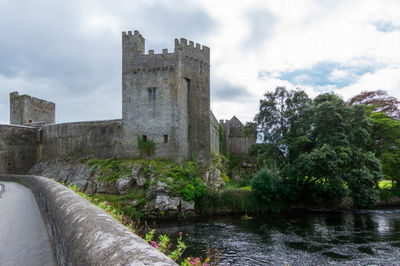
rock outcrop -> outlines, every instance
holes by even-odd
[[[172,194],[170,187],[166,183],[161,181],[151,171],[144,171],[143,166],[136,166],[128,173],[115,180],[108,181],[101,177],[101,171],[95,167],[92,167],[87,164],[82,162],[66,161],[44,161],[35,164],[30,170],[28,174],[33,175],[42,176],[54,179],[59,182],[68,185],[74,185],[78,187],[80,191],[90,195],[97,193],[102,193],[124,195],[128,193],[131,189],[135,189],[146,192],[146,203],[144,207],[146,210],[146,216],[151,217],[168,217],[180,215],[187,215],[191,216],[195,215],[195,211],[194,202],[189,202],[185,201],[179,196]],[[137,207],[138,201],[132,199],[132,206]]]

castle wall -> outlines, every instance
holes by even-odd
[[[175,38],[175,53],[178,57],[178,71],[177,69],[178,80],[184,81],[187,87],[188,95],[188,120],[189,118],[188,131],[189,154],[199,161],[209,162],[210,158],[210,114],[210,52],[209,48],[196,43],[196,45],[191,41],[188,43],[186,39],[182,38],[179,40]]]
[[[215,117],[213,113],[210,110],[210,144],[211,152],[214,152],[218,154],[220,153],[220,144],[219,129],[219,125],[218,121]]]
[[[90,156],[97,158],[121,157],[122,151],[121,139],[122,125],[121,120],[108,120],[106,121],[96,121],[69,123],[50,125],[45,126],[38,132],[40,141],[37,148],[38,154],[38,161],[66,158],[80,158]]]
[[[11,92],[10,95],[10,124],[21,125],[27,125],[38,122],[42,122],[45,124],[51,124],[55,123],[55,104],[47,101],[26,95],[19,95],[18,92]]]
[[[224,152],[228,152],[232,155],[238,155],[242,154],[247,153],[249,149],[256,141],[256,137],[250,137],[244,136],[244,126],[235,116],[230,120],[221,120],[220,122],[223,128],[224,133],[223,148]]]
[[[35,128],[23,126],[7,125],[0,125],[0,173],[19,174],[24,174],[32,167],[36,160],[36,150],[37,132]]]
[[[227,145],[230,153],[232,155],[236,155],[243,154],[247,153],[249,149],[252,145],[256,143],[256,139],[254,138],[246,137],[242,136],[240,137],[229,137],[227,141]]]
[[[144,54],[136,57],[134,61],[125,69],[123,77],[123,114],[124,144],[132,150],[137,150],[137,137],[141,137],[145,136],[155,142],[156,146],[155,149],[156,157],[162,157],[174,159],[180,161],[187,159],[188,152],[187,137],[187,93],[179,82],[176,77],[176,55],[169,53],[164,54],[150,55]]]

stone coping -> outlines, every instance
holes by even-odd
[[[58,265],[178,265],[165,255],[149,245],[146,241],[133,233],[105,212],[63,185],[45,177],[25,175],[10,175],[0,174],[0,181],[8,181],[20,183],[30,188],[36,199],[41,212],[46,224],[49,237],[54,249],[54,254]]]

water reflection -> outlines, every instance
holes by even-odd
[[[186,243],[189,247],[185,254],[187,256],[206,256],[206,247],[217,248],[221,251],[221,264],[251,265],[319,265],[323,264],[360,265],[370,264],[379,265],[400,265],[400,210],[375,210],[373,211],[318,213],[297,213],[286,216],[273,215],[268,217],[243,220],[239,217],[212,218],[180,223],[172,222],[158,223],[158,232],[167,233],[172,237],[180,231],[184,231]]]

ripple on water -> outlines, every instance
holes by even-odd
[[[211,218],[197,222],[193,222],[184,226],[175,226],[175,238],[178,231],[183,231],[188,249],[186,255],[205,256],[205,245],[221,250],[221,265],[286,265],[338,265],[394,265],[399,264],[400,258],[400,211],[397,210],[393,212],[385,210],[381,212],[373,211],[318,214],[308,213],[303,213],[295,217],[274,216],[243,221],[239,218]],[[158,232],[163,233],[163,228],[158,228]]]

